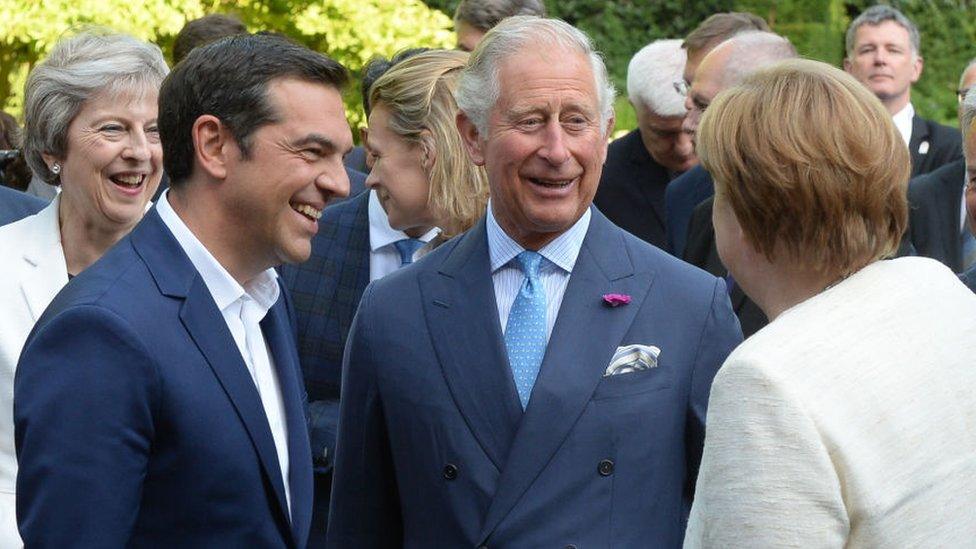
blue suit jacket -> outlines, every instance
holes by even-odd
[[[34,214],[38,212],[46,206],[48,202],[14,189],[0,185],[0,226],[8,224]]]
[[[17,486],[19,527],[27,547],[305,547],[312,502],[312,469],[303,408],[303,395],[287,300],[282,298],[261,322],[278,373],[288,434],[291,511],[290,521],[274,442],[258,391],[202,278],[153,208],[131,234],[65,287],[42,315],[29,338],[18,366],[15,384],[15,429],[20,467]]]
[[[319,231],[313,239],[310,258],[305,263],[281,266],[282,278],[293,299],[297,321],[299,357],[309,401],[310,437],[316,471],[324,474],[332,469],[337,431],[342,360],[346,340],[361,297],[369,281],[369,245],[368,192],[364,192],[356,197],[326,209],[319,223]]]
[[[510,372],[495,303],[484,220],[468,233],[441,246],[424,259],[368,286],[351,332],[344,361],[340,430],[329,530],[329,547],[564,547],[572,543],[579,547],[680,547],[702,449],[705,411],[712,377],[741,336],[723,282],[625,233],[595,210],[568,286],[528,408],[523,414]],[[658,367],[620,376],[602,377],[617,346],[638,343],[661,348]],[[631,304],[611,309],[601,298],[606,293],[630,294]]]
[[[714,194],[714,186],[711,176],[701,165],[697,165],[672,181],[667,187],[665,193],[665,203],[669,251],[676,257],[684,257],[685,250],[692,214],[696,206]]]

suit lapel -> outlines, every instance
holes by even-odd
[[[254,446],[259,461],[274,492],[281,516],[288,525],[288,514],[282,478],[272,435],[258,392],[224,320],[203,280],[153,207],[131,235],[133,247],[146,264],[162,294],[184,300],[179,315],[182,323],[224,390],[242,422]]]
[[[921,172],[929,147],[929,134],[928,127],[918,115],[912,117],[912,131],[909,142],[909,149],[911,160],[911,174],[913,177]],[[925,154],[920,153],[920,147],[925,150]],[[923,142],[927,144],[922,145]]]
[[[569,282],[530,401],[516,435],[481,532],[481,540],[485,540],[509,512],[550,460],[578,420],[618,346],[623,340],[649,290],[652,280],[652,273],[635,273],[622,232],[594,210],[589,229]],[[603,303],[602,294],[617,293],[631,295],[632,301],[629,305],[613,308]]]
[[[510,373],[498,318],[490,267],[485,224],[483,220],[466,234],[450,252],[438,272],[424,273],[419,280],[425,314],[435,350],[445,378],[460,413],[490,460],[500,472],[504,466],[512,439],[523,414]]]
[[[32,320],[36,322],[55,296],[68,283],[66,262],[60,240],[60,229],[58,213],[60,197],[56,197],[54,201],[30,220],[30,227],[25,227],[29,242],[24,245],[23,258],[32,274],[21,277],[21,289],[28,306]]]
[[[306,544],[302,537],[308,530],[311,517],[308,511],[312,508],[312,473],[311,452],[304,409],[304,391],[298,375],[299,370],[298,359],[295,349],[294,334],[290,327],[285,303],[286,295],[283,286],[281,296],[262,321],[261,327],[274,360],[284,407],[287,430],[287,438],[289,461],[289,483],[291,499],[291,517],[292,533],[299,548]]]

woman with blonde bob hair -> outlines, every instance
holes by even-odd
[[[488,197],[487,177],[484,168],[474,164],[468,156],[455,123],[458,108],[454,96],[459,74],[469,56],[464,51],[430,50],[401,61],[375,81],[370,90],[369,132],[366,146],[374,164],[365,184],[375,191],[389,219],[390,226],[412,237],[423,235],[433,227],[440,228],[442,238],[449,238],[467,230],[484,214]]]
[[[705,446],[684,547],[858,547],[964,546],[976,539],[976,514],[971,509],[976,488],[976,441],[971,424],[976,414],[976,367],[976,298],[945,266],[926,258],[882,259],[894,253],[907,223],[906,187],[910,172],[908,151],[882,104],[851,76],[823,63],[794,59],[759,71],[715,98],[697,131],[697,153],[716,182],[713,219],[720,258],[744,290],[772,321],[730,354],[714,381],[710,397]]]

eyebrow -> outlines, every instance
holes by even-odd
[[[295,147],[301,147],[309,145],[317,145],[328,151],[334,151],[338,150],[337,144],[331,139],[321,134],[315,133],[307,135],[291,144]],[[350,152],[352,148],[351,145],[346,151],[340,151],[344,154]]]

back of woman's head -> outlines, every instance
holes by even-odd
[[[910,159],[905,143],[879,100],[851,76],[822,62],[790,59],[757,72],[718,96],[706,113],[697,134],[697,151],[703,165],[715,179],[716,193],[728,201],[749,243],[768,259],[787,260],[827,274],[845,275],[896,251],[907,222],[906,186],[910,175]]]
[[[391,131],[419,147],[423,147],[433,161],[428,170],[429,190],[428,204],[445,236],[453,236],[470,228],[484,213],[488,195],[487,175],[483,168],[474,164],[468,156],[455,122],[458,110],[454,95],[459,73],[467,61],[468,53],[452,50],[432,50],[415,55],[396,64],[374,82],[370,90],[370,106],[382,104],[389,110]]]

